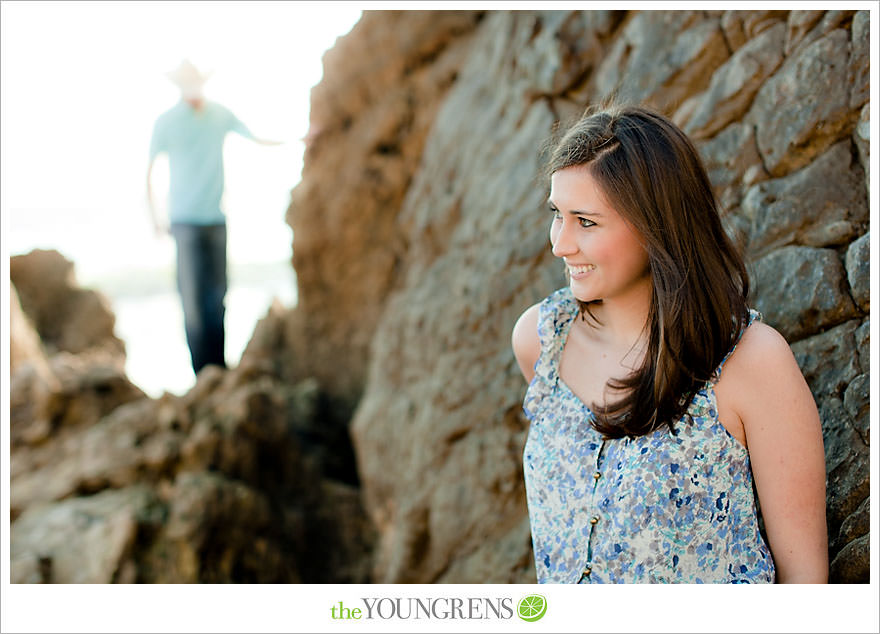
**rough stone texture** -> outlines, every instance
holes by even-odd
[[[758,257],[777,247],[793,244],[821,247],[846,244],[866,231],[869,212],[867,199],[861,186],[864,176],[860,165],[854,162],[851,143],[847,140],[835,145],[804,168],[785,177],[761,182],[748,190],[742,202],[742,212],[751,222],[748,250],[752,257]]]
[[[789,12],[784,49],[784,55],[789,56],[794,49],[803,39],[808,32],[815,24],[821,20],[825,12],[820,10],[794,10]]]
[[[401,261],[406,248],[397,223],[397,215],[424,146],[426,134],[444,94],[453,82],[468,50],[469,36],[480,18],[480,13],[451,11],[366,12],[350,34],[324,55],[325,80],[313,89],[309,138],[301,182],[293,191],[287,218],[294,232],[293,263],[300,288],[310,289],[298,296],[298,309],[289,320],[286,340],[289,351],[284,377],[295,382],[314,375],[325,391],[337,398],[346,418],[360,397],[368,360],[368,349],[384,301],[401,270]]]
[[[855,347],[855,333],[859,322],[852,320],[825,332],[792,344],[792,350],[807,381],[815,393],[827,396],[841,397],[849,383],[860,374],[859,360],[853,352]]]
[[[160,521],[161,507],[155,494],[146,485],[135,485],[125,489],[105,491],[93,496],[68,500],[55,504],[34,506],[12,524],[10,543],[11,583],[93,583],[134,582],[136,573],[131,557],[139,535],[149,531],[149,526]]]
[[[623,99],[645,102],[664,110],[673,108],[690,96],[706,87],[713,73],[730,56],[718,18],[704,17],[700,12],[682,11],[629,12],[621,31],[609,50],[603,53],[603,58],[589,87],[589,95],[594,98],[610,95],[615,92]]]
[[[33,365],[36,372],[48,377],[49,371],[46,354],[42,347],[42,343],[39,335],[27,315],[23,312],[17,292],[14,285],[10,284],[10,374],[14,375],[17,369],[23,364],[28,363]]]
[[[858,509],[868,503],[869,452],[868,447],[868,375],[861,373],[857,342],[858,321],[853,320],[792,345],[792,349],[812,392],[816,395],[823,426],[823,434],[828,472],[827,488],[828,498],[828,530],[831,560],[836,562],[832,567],[832,578],[844,583],[843,573],[839,571],[843,565],[851,576],[856,571],[868,574],[868,559],[858,560],[862,551],[844,547],[859,535],[867,534],[868,526]]]
[[[578,90],[595,69],[608,36],[617,28],[626,13],[619,11],[585,11],[577,12],[559,11],[526,17],[534,24],[527,53],[517,60],[516,76],[529,86],[524,98],[531,100],[541,96],[556,95]]]
[[[61,351],[48,360],[48,371],[44,374],[31,363],[20,364],[10,378],[10,424],[12,445],[14,449],[22,445],[40,445],[61,428],[85,429],[123,404],[141,399],[145,396],[142,390],[130,382],[115,361],[107,361],[106,356],[76,355]]]
[[[837,539],[843,541],[843,543],[848,543],[858,537],[868,534],[870,527],[870,502],[867,497],[860,505],[858,509],[853,513],[843,522]]]
[[[870,175],[869,171],[870,165],[870,104],[865,104],[862,109],[858,122],[853,133],[853,139],[859,152],[859,160],[865,172],[865,178],[866,196],[870,198]]]
[[[863,583],[870,577],[870,544],[869,535],[865,534],[848,543],[831,563],[830,570],[831,577],[840,583]]]
[[[836,29],[785,60],[781,68],[762,85],[746,118],[756,125],[758,146],[767,169],[773,176],[780,176],[805,165],[836,141],[850,134],[859,112],[851,108],[847,80],[850,33],[845,29]]]
[[[799,38],[786,48],[785,53],[786,57],[799,54],[806,48],[824,36],[836,29],[841,28],[849,29],[853,18],[856,12],[851,10],[831,10],[827,11],[792,11],[791,14],[819,14],[818,21],[813,21],[809,16],[802,24],[803,28]]]
[[[867,232],[858,239],[851,243],[846,253],[846,268],[852,296],[860,309],[867,313],[870,309],[870,232]]]
[[[50,394],[58,389],[58,381],[51,371],[48,359],[39,336],[28,317],[23,313],[15,286],[10,283],[10,404],[12,443],[13,447],[23,441],[34,440],[49,433],[49,425],[46,405]]]
[[[869,38],[870,16],[868,11],[862,10],[854,14],[851,27],[851,52],[847,72],[847,82],[849,86],[850,108],[858,108],[867,103],[870,92],[870,57]]]
[[[844,407],[851,418],[856,429],[862,437],[866,444],[869,445],[869,421],[870,393],[869,376],[866,372],[854,378],[847,387],[843,397]]]
[[[869,493],[869,450],[863,439],[853,427],[846,420],[847,416],[839,399],[827,398],[820,404],[820,413],[823,417],[823,436],[826,447],[826,463],[828,474],[826,485],[828,498],[827,519],[831,561],[841,556],[848,558],[852,556],[852,552],[847,552],[848,540],[845,529],[845,522],[858,512],[859,506],[867,500]],[[858,563],[857,567],[867,573],[869,561],[865,559]],[[835,571],[832,565],[831,576],[832,581],[843,581],[835,578]],[[867,577],[862,577],[862,581],[867,581]]]
[[[749,218],[738,209],[741,204],[744,187],[769,178],[762,165],[755,141],[753,127],[736,121],[712,138],[698,143],[697,147],[700,152],[723,211],[741,213],[728,213],[724,219],[741,225],[741,235],[735,236],[739,247],[744,250],[748,242]]]
[[[10,422],[12,446],[41,444],[60,427],[87,427],[120,405],[144,397],[144,393],[124,376],[125,355],[123,342],[113,334],[115,319],[105,298],[94,291],[77,286],[73,264],[56,251],[36,251],[10,258],[11,295]]]
[[[115,360],[120,368],[124,363],[124,343],[113,334],[115,318],[106,299],[96,291],[80,288],[77,284],[72,263],[56,251],[36,250],[24,255],[10,257],[10,279],[18,290],[22,308],[34,325],[49,353],[65,351],[75,354],[87,352],[100,353],[107,358]]]
[[[323,434],[322,407],[314,378],[292,385],[281,382],[276,372],[277,342],[283,337],[284,322],[276,305],[260,323],[239,367],[229,373],[211,365],[199,374],[196,386],[183,397],[146,398],[105,355],[59,352],[44,361],[49,379],[43,391],[24,391],[25,380],[35,381],[34,361],[45,346],[37,340],[28,357],[19,356],[12,380],[12,451],[10,465],[12,582],[108,583],[113,582],[320,582],[364,582],[370,579],[373,532],[361,504],[350,444]],[[349,470],[337,464],[347,455]],[[27,322],[21,314],[19,334]]]
[[[724,64],[715,71],[708,89],[694,98],[693,112],[685,122],[677,121],[688,135],[695,139],[702,139],[713,135],[730,123],[740,118],[746,112],[762,83],[779,67],[783,59],[782,51],[785,25],[777,21],[769,28],[737,50]]]
[[[305,421],[292,422],[290,416],[313,408],[297,399],[308,398],[301,386],[288,387],[268,375],[242,382],[240,376],[213,368],[201,373],[196,387],[184,397],[143,398],[118,408],[86,429],[66,428],[37,445],[20,447],[12,455],[10,495],[16,580],[67,582],[263,582],[363,582],[369,580],[372,530],[366,520],[356,487],[326,477],[319,459],[304,455],[296,428],[306,428]],[[131,518],[146,512],[138,506],[130,513],[121,513],[119,500],[143,488],[148,494],[149,522]],[[64,538],[79,525],[66,518],[88,507],[94,529],[81,539]],[[98,558],[89,570],[78,573],[69,561]],[[108,500],[93,509],[90,500]],[[38,572],[48,565],[52,574]]]
[[[376,581],[462,582],[467,571],[485,566],[487,543],[514,543],[526,550],[529,541],[521,526],[526,504],[520,470],[525,427],[518,411],[519,383],[508,339],[518,306],[517,295],[538,299],[533,292],[522,293],[535,258],[546,257],[544,215],[540,210],[546,193],[533,183],[539,168],[534,142],[551,128],[554,116],[543,101],[530,102],[521,96],[532,88],[517,77],[518,52],[526,45],[532,28],[522,28],[520,14],[499,13],[481,27],[480,40],[438,116],[419,171],[409,191],[400,221],[410,240],[422,246],[410,250],[403,285],[390,298],[374,339],[373,358],[365,395],[351,424],[368,506],[381,534],[376,563]],[[525,581],[535,573],[519,556],[501,561],[488,578],[496,582]],[[447,174],[446,187],[437,192],[437,178]],[[389,463],[416,477],[402,479]],[[531,214],[511,213],[511,207],[534,210]],[[497,78],[492,85],[478,79],[486,75]],[[453,140],[444,132],[454,127],[458,132]],[[478,169],[483,176],[479,179],[466,177]],[[461,112],[473,113],[462,121]],[[511,243],[513,234],[523,238]]]
[[[794,341],[819,330],[839,323],[855,315],[857,310],[847,290],[846,273],[836,252],[830,249],[820,249],[802,246],[785,246],[754,262],[754,306],[763,313],[766,322],[775,328],[790,341]]]
[[[869,345],[870,321],[866,318],[855,332],[856,340],[856,349],[859,361],[859,365],[862,372],[866,373],[870,373],[870,356]]]
[[[785,11],[740,11],[733,10],[723,12],[720,22],[727,45],[731,51],[735,51],[764,31],[774,26],[780,21],[784,21],[787,16]]]

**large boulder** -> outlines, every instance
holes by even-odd
[[[97,291],[81,288],[76,281],[73,263],[56,251],[35,250],[27,254],[13,257],[10,261],[10,352],[10,412],[12,449],[22,445],[39,445],[62,427],[87,427],[118,406],[145,397],[143,391],[129,381],[124,371],[125,357],[124,343],[114,335],[115,318],[106,299]]]
[[[100,354],[108,359],[114,360],[120,367],[124,365],[125,351],[123,342],[114,335],[115,318],[106,298],[97,291],[80,287],[76,280],[73,263],[55,250],[34,250],[27,254],[10,257],[10,277],[18,292],[22,308],[34,325],[49,354],[60,351],[81,354],[87,351]]]

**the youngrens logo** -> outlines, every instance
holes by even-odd
[[[391,619],[412,620],[509,620],[516,614],[524,621],[536,621],[543,617],[547,609],[546,599],[539,595],[529,595],[520,600],[515,609],[513,600],[509,597],[469,597],[465,598],[455,597],[418,598],[414,597],[362,597],[359,605],[345,604],[342,600],[331,607],[331,618],[335,620],[387,620]]]

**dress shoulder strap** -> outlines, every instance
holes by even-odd
[[[566,286],[557,290],[543,300],[539,306],[538,321],[538,332],[541,348],[541,352],[535,367],[536,374],[554,384],[558,376],[558,370],[561,354],[569,324],[577,316],[579,309],[578,304],[571,291],[570,287]]]
[[[717,383],[720,379],[723,366],[735,350],[741,339],[746,329],[755,321],[763,321],[763,317],[761,313],[754,309],[750,308],[748,320],[741,330],[738,334],[735,343],[725,355],[714,372],[710,382],[713,385]]]

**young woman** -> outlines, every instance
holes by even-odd
[[[513,352],[528,383],[523,409],[531,422],[524,453],[524,471],[538,582],[562,583],[676,582],[711,583],[828,582],[823,438],[817,408],[787,342],[747,306],[749,283],[745,265],[723,230],[710,182],[692,143],[671,121],[646,108],[617,106],[585,115],[558,142],[549,161],[552,254],[564,261],[570,283],[521,314],[512,333]],[[758,500],[768,539],[759,532]]]

